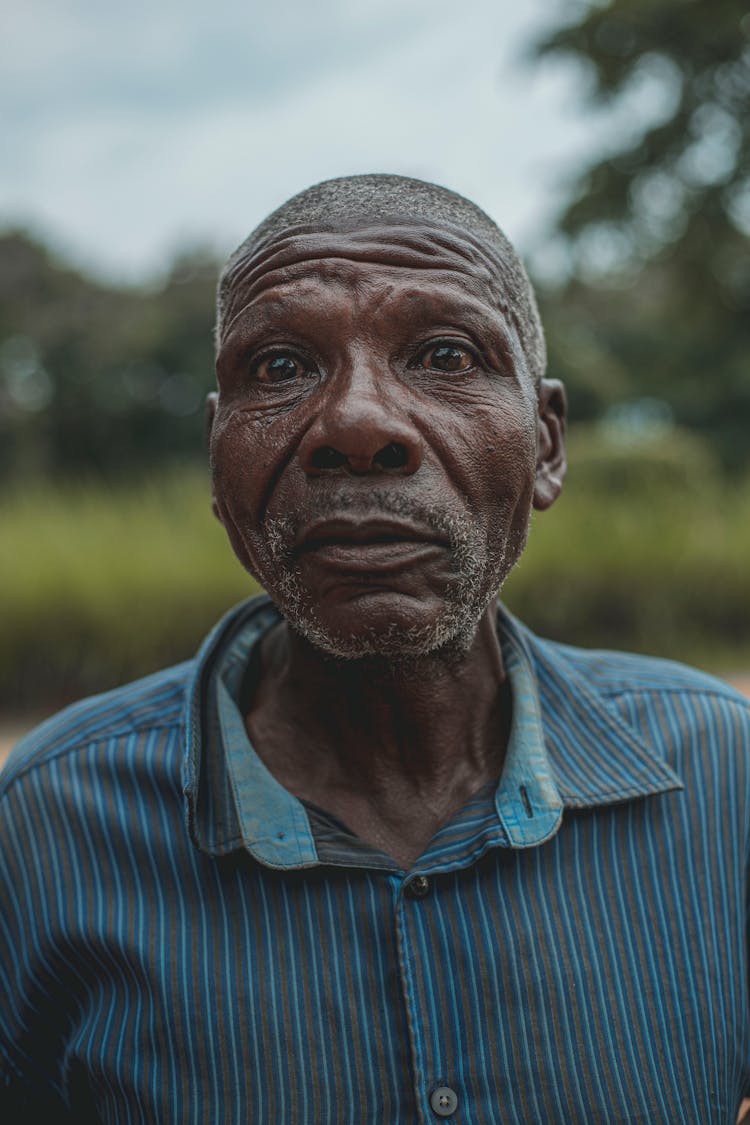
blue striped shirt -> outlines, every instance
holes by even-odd
[[[446,1120],[458,1123],[734,1122],[739,1101],[750,1089],[750,1013],[748,1009],[747,867],[750,819],[750,706],[729,686],[685,667],[648,658],[580,650],[540,640],[500,608],[499,630],[513,698],[513,725],[499,784],[483,788],[441,829],[409,872],[361,840],[328,813],[294,799],[267,771],[247,740],[238,700],[245,669],[260,636],[278,620],[275,608],[262,597],[239,606],[210,635],[195,660],[68,709],[25,738],[0,776],[0,1120],[129,1123],[335,1123],[395,1125]]]

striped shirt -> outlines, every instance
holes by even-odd
[[[750,1085],[750,1013],[748,1009],[747,868],[750,819],[750,707],[731,687],[680,665],[634,656],[580,650],[540,640],[500,608],[499,631],[513,698],[512,728],[502,777],[476,794],[437,834],[409,872],[361,840],[325,811],[296,800],[271,777],[246,738],[240,699],[261,635],[279,619],[267,598],[238,606],[210,635],[194,661],[69,708],[24,739],[0,777],[0,1120],[215,1125],[310,1123],[397,1125],[446,1120],[458,1123],[730,1123]]]

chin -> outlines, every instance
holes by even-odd
[[[322,653],[337,659],[350,661],[368,658],[380,658],[396,663],[435,655],[444,650],[465,652],[470,648],[482,612],[468,620],[457,621],[455,614],[446,613],[437,621],[412,624],[406,627],[395,621],[374,625],[362,625],[356,631],[339,629],[319,619],[287,618],[291,627]]]
[[[326,599],[323,603],[314,602],[292,571],[277,589],[269,592],[293,630],[315,648],[330,657],[342,660],[383,659],[396,663],[450,652],[456,654],[469,651],[479,623],[497,588],[473,582],[460,582],[441,596],[436,593],[424,598],[409,596],[395,590],[360,591],[342,599]]]

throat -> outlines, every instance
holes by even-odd
[[[278,782],[294,795],[332,814],[363,840],[394,858],[401,866],[413,864],[436,834],[481,787],[500,778],[511,724],[512,699],[496,635],[493,615],[483,636],[479,637],[471,658],[456,664],[426,660],[408,670],[390,663],[321,659],[294,661],[281,633],[261,650],[262,669],[251,698],[246,701],[246,729],[258,755]]]
[[[362,841],[395,860],[399,867],[406,871],[424,854],[433,838],[476,794],[487,782],[478,785],[455,788],[451,793],[439,792],[432,801],[423,799],[420,795],[403,793],[393,795],[387,806],[382,802],[377,806],[370,800],[363,799],[361,795],[334,790],[321,793],[302,791],[293,794],[332,815]]]

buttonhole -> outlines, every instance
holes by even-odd
[[[534,812],[528,793],[526,786],[520,786],[519,790],[527,816],[530,818],[534,818]]]

